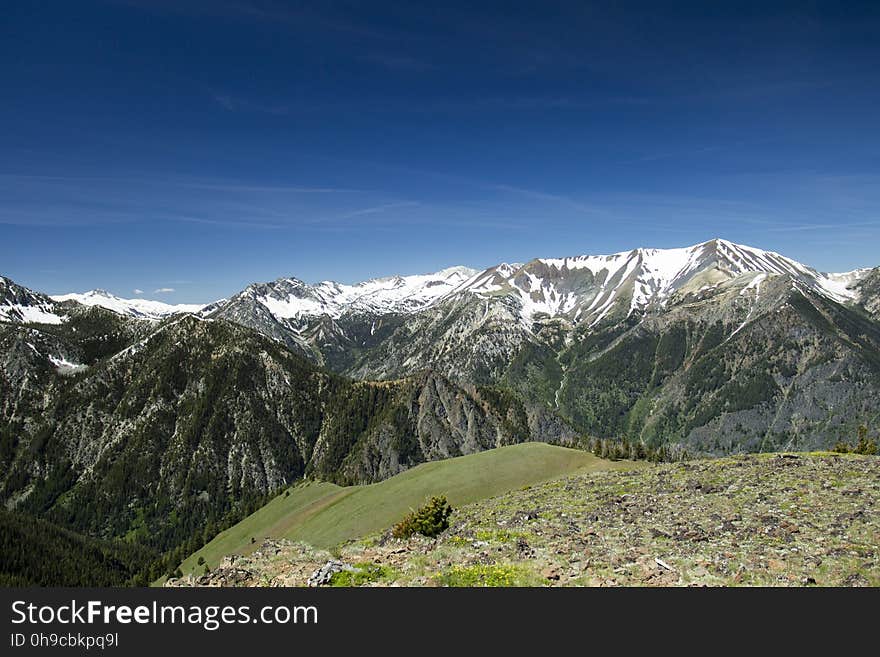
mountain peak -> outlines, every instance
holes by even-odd
[[[284,320],[307,316],[328,316],[336,318],[348,313],[410,313],[424,308],[450,292],[478,271],[463,266],[453,266],[434,273],[403,276],[397,275],[371,279],[353,284],[345,284],[333,281],[325,281],[312,285],[295,278],[279,279],[272,283],[251,285],[241,293],[229,299],[225,306],[212,311],[221,315],[231,312],[230,308],[238,304],[245,293],[266,308],[275,319]]]
[[[454,266],[445,268],[435,273],[434,275],[445,278],[456,276],[469,277],[474,275],[480,271],[463,265]]]
[[[59,324],[64,320],[63,314],[59,314],[54,301],[42,293],[36,292],[16,283],[7,277],[0,277],[0,320],[12,322]]]
[[[662,248],[641,247],[606,255],[583,255],[561,258],[544,258],[533,260],[515,271],[499,266],[477,275],[461,291],[492,298],[502,295],[517,300],[524,326],[529,327],[536,316],[564,316],[574,321],[594,325],[611,313],[632,314],[666,306],[679,290],[700,292],[741,276],[759,274],[786,276],[796,282],[837,301],[853,300],[858,294],[852,289],[854,276],[830,276],[775,252],[738,244],[720,237],[686,247]]]
[[[204,307],[200,304],[169,304],[158,301],[143,299],[127,299],[121,298],[103,289],[95,289],[84,293],[72,293],[61,295],[52,295],[52,299],[57,302],[72,301],[89,307],[98,306],[125,316],[156,321],[175,314],[197,312]]]

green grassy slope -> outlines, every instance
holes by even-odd
[[[445,494],[453,506],[465,504],[571,473],[638,467],[636,463],[606,461],[586,452],[538,443],[524,443],[451,459],[422,464],[387,480],[372,485],[341,487],[326,483],[312,483],[291,487],[289,496],[282,494],[253,514],[221,534],[186,560],[180,567],[184,574],[201,571],[197,563],[200,556],[213,568],[223,556],[234,553],[247,554],[266,537],[300,540],[322,548],[332,547],[348,540],[386,529],[401,519],[410,509],[417,508],[431,495]]]

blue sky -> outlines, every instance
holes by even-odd
[[[457,264],[479,267],[540,257],[612,252],[639,246],[678,247],[718,236],[784,253],[827,271],[880,264],[880,11],[876,2],[714,3],[468,3],[290,2],[254,0],[84,0],[5,4],[0,35],[0,273],[49,294],[101,288],[176,302],[206,301],[233,293],[251,282],[291,275],[310,281],[333,279],[347,282],[393,273],[418,273]]]

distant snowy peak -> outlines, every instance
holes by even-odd
[[[661,294],[668,293],[692,274],[713,266],[732,277],[751,272],[762,272],[797,276],[816,277],[821,275],[813,269],[777,253],[732,243],[721,239],[716,239],[689,247],[666,249],[639,248],[631,251],[601,256],[582,256],[560,260],[550,259],[538,261],[560,270],[586,269],[597,275],[628,270],[634,273],[639,282]]]
[[[295,278],[281,278],[271,282],[254,284],[227,300],[204,308],[202,315],[239,318],[254,314],[295,328],[297,321],[326,316],[334,320],[348,314],[411,314],[473,295],[487,300],[498,299],[517,307],[520,320],[527,329],[539,316],[564,317],[576,323],[596,324],[606,318],[658,309],[691,292],[699,293],[746,275],[787,276],[801,285],[841,302],[857,300],[860,273],[825,274],[775,252],[736,244],[720,238],[691,246],[668,249],[640,248],[613,254],[538,259],[525,263],[503,263],[481,271],[459,266],[429,274],[378,278],[351,285],[328,281],[312,285]]]
[[[10,279],[0,276],[0,321],[28,323],[60,324],[64,319],[63,314],[59,313],[53,300],[47,296],[17,284]]]
[[[427,307],[452,291],[476,274],[476,270],[458,266],[431,274],[378,278],[350,285],[327,281],[314,285],[309,285],[295,278],[279,279],[270,283],[250,285],[241,295],[249,296],[263,306],[275,317],[279,319],[324,315],[337,318],[347,313],[365,312],[381,314],[390,313],[412,313]],[[237,301],[234,296],[229,303]]]
[[[481,271],[457,265],[431,274],[376,278],[351,285],[330,281],[310,285],[296,278],[281,278],[268,283],[254,283],[232,297],[208,305],[172,304],[142,299],[124,299],[102,290],[50,297],[32,291],[0,276],[0,321],[61,323],[67,314],[61,302],[74,302],[88,306],[99,306],[133,318],[159,320],[180,313],[196,313],[203,317],[220,317],[255,326],[272,335],[306,330],[314,318],[338,319],[347,315],[413,314],[436,306],[476,297],[491,302],[494,298],[514,310],[523,327],[530,331],[535,318],[561,317],[578,324],[595,325],[604,320],[662,309],[692,294],[704,296],[741,277],[743,287],[753,280],[756,292],[765,278],[789,277],[795,284],[838,301],[880,307],[880,270],[863,269],[844,273],[823,273],[777,253],[716,238],[693,246],[667,249],[639,248],[614,254],[535,259],[527,263],[503,263]]]
[[[877,268],[861,268],[850,272],[834,273],[825,274],[824,289],[842,299],[851,299],[860,297],[859,286],[871,275],[877,273]]]
[[[103,290],[93,290],[88,292],[51,296],[56,302],[73,301],[88,306],[98,306],[129,317],[151,320],[160,320],[172,315],[182,313],[197,313],[205,306],[194,304],[169,304],[158,301],[142,299],[123,299]]]
[[[665,306],[676,292],[705,289],[747,274],[785,275],[814,290],[839,301],[850,301],[858,298],[854,287],[862,275],[858,272],[843,274],[825,274],[775,252],[736,244],[720,238],[688,247],[667,249],[640,248],[608,255],[586,255],[566,258],[536,259],[522,266],[500,265],[476,274],[457,290],[487,297],[505,296],[518,302],[522,319],[526,325],[537,316],[565,316],[574,321],[596,324],[612,312],[630,313]]]

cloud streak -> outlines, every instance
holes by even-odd
[[[269,24],[300,32],[312,32],[316,30],[338,32],[363,38],[378,39],[387,39],[391,37],[387,32],[377,30],[368,26],[318,12],[305,7],[290,8],[274,3],[248,1],[200,0],[110,0],[118,4],[159,14],[173,14],[224,19],[241,19]]]
[[[856,222],[843,222],[820,224],[781,224],[777,226],[764,228],[763,231],[768,232],[798,232],[818,230],[830,230],[843,228],[875,227],[880,226],[880,220],[876,221]]]
[[[232,220],[223,220],[184,216],[169,217],[170,221],[196,224],[231,227],[240,227],[264,229],[279,229],[287,227],[287,225],[278,223],[272,223],[260,221]]]
[[[582,203],[566,196],[504,184],[496,184],[494,185],[485,185],[487,189],[509,193],[541,201],[548,201],[566,206],[579,212],[597,215],[608,215],[607,211],[599,207]]]
[[[215,103],[227,111],[235,113],[242,112],[258,113],[282,116],[289,114],[291,110],[289,106],[283,105],[269,105],[245,99],[235,97],[225,94],[211,94]]]
[[[162,288],[158,288],[153,291],[154,294],[163,294],[172,293],[176,291],[175,288],[165,287],[160,287]]]
[[[402,208],[420,206],[421,204],[415,201],[398,201],[354,210],[341,214],[312,220],[306,223],[323,223],[379,214]]]
[[[240,181],[206,180],[192,179],[187,177],[173,178],[154,178],[147,176],[83,176],[0,173],[0,179],[18,182],[54,182],[67,183],[106,182],[179,187],[186,188],[236,192],[262,192],[302,194],[341,194],[360,193],[367,191],[360,189],[323,186],[269,184],[252,184]]]

